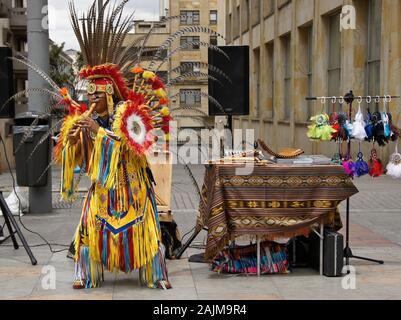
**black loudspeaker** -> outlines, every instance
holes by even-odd
[[[13,82],[13,67],[12,60],[7,58],[12,56],[12,52],[10,48],[6,47],[0,47],[0,110],[4,103],[12,96],[14,91]],[[14,102],[13,100],[5,106],[0,112],[0,118],[14,118],[15,114],[15,109]]]
[[[209,89],[209,94],[219,102],[223,110],[218,106],[209,100],[209,116],[239,115],[249,115],[249,46],[219,46],[227,55],[229,59],[220,52],[210,49],[208,53],[209,64],[219,69],[225,73],[232,82],[228,81],[227,78],[210,69],[208,73],[219,81],[209,79],[208,83]]]

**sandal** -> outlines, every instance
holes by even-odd
[[[85,281],[81,280],[74,280],[73,283],[73,289],[85,289]]]

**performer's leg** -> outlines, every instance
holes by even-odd
[[[164,246],[160,241],[158,251],[152,262],[151,262],[144,266],[139,269],[139,275],[141,284],[150,288],[169,289],[172,287],[168,279],[168,275],[167,270],[165,258],[165,250]]]
[[[91,288],[95,288],[100,286],[103,279],[103,268],[101,263],[94,261],[90,257],[89,246],[81,244],[79,250],[78,258],[75,264],[75,279],[73,283],[73,288],[76,289]]]
[[[103,280],[103,267],[100,261],[96,261],[91,257],[89,245],[89,237],[90,237],[87,226],[89,225],[91,217],[90,203],[93,187],[89,191],[85,201],[80,222],[76,232],[76,236],[74,241],[75,245],[75,274],[73,284],[73,289],[94,288],[99,286]]]

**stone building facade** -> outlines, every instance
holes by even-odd
[[[168,15],[173,16],[182,15],[181,19],[172,20],[170,33],[173,34],[180,29],[186,27],[193,25],[198,25],[205,26],[217,32],[217,27],[220,22],[218,18],[217,4],[218,0],[200,0],[196,1],[188,0],[169,0]],[[192,93],[197,90],[207,94],[208,92],[208,83],[207,79],[203,80],[188,77],[178,83],[174,84],[170,89],[170,94],[176,98],[172,100],[172,108],[189,105],[198,107],[203,113],[208,114],[208,98],[203,95]],[[170,63],[170,70],[173,70],[186,62],[208,62],[208,48],[201,45],[196,45],[183,49],[179,54],[172,56]],[[213,125],[213,118],[207,116],[203,116],[199,113],[187,111],[183,111],[177,118],[179,128],[183,129],[188,128],[200,128],[205,127],[205,122],[209,124]],[[179,38],[173,43],[172,48],[175,48],[188,42],[197,41],[216,44],[217,38],[203,33],[189,33]],[[202,69],[193,68],[193,70],[187,70],[190,71],[207,73],[207,69]],[[180,73],[172,73],[172,78],[180,76]]]
[[[225,35],[227,45],[250,45],[250,84],[251,95],[249,116],[233,118],[233,128],[254,128],[255,136],[263,139],[274,148],[292,147],[303,148],[307,153],[333,155],[336,146],[332,143],[312,143],[306,136],[308,121],[311,115],[324,111],[331,112],[333,105],[328,101],[323,105],[321,101],[309,102],[304,99],[308,96],[324,96],[343,95],[351,90],[357,95],[401,95],[401,1],[395,0],[220,0],[218,10],[223,23],[219,24],[219,32]],[[355,29],[340,29],[341,13],[345,5],[351,5],[355,10]],[[391,102],[389,108],[396,123],[401,126],[400,110],[401,100]],[[387,160],[389,153],[393,153],[394,145],[380,149],[380,156]],[[372,145],[364,142],[363,149],[367,157]],[[383,105],[371,105],[371,109],[383,110]],[[342,107],[337,103],[335,107],[337,111]],[[363,104],[362,107],[365,111],[367,106]],[[341,109],[347,111],[345,105]]]
[[[27,21],[26,17],[27,7],[27,0],[0,0],[0,47],[7,47],[11,48],[13,54],[18,53],[27,56]],[[27,98],[23,98],[18,100],[15,104],[15,109],[8,112],[3,111],[0,117],[0,133],[4,139],[11,166],[14,166],[14,158],[12,155],[12,137],[11,130],[14,114],[21,112],[26,111]],[[28,77],[28,71],[26,66],[15,61],[13,64],[13,79],[14,91],[17,92],[25,89]],[[0,173],[8,168],[2,147],[1,146],[0,157]]]

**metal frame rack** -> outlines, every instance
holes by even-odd
[[[373,100],[378,103],[382,100],[389,102],[393,99],[399,99],[401,96],[393,96],[389,95],[381,96],[355,96],[352,91],[351,91],[343,96],[337,97],[325,97],[327,96],[319,97],[307,97],[306,100],[310,101],[317,100],[321,100],[323,104],[327,100],[335,102],[338,100],[340,103],[344,102],[348,104],[349,110],[349,117],[352,118],[352,105],[355,100],[361,103],[364,99],[369,105]],[[351,258],[363,260],[377,263],[384,264],[384,261],[380,260],[363,257],[354,255],[350,247],[349,238],[349,231],[350,202],[349,197],[346,201],[346,245],[344,249],[344,256],[346,259],[346,265],[348,266]],[[349,139],[347,143],[348,147],[349,153],[351,149],[351,142]]]

